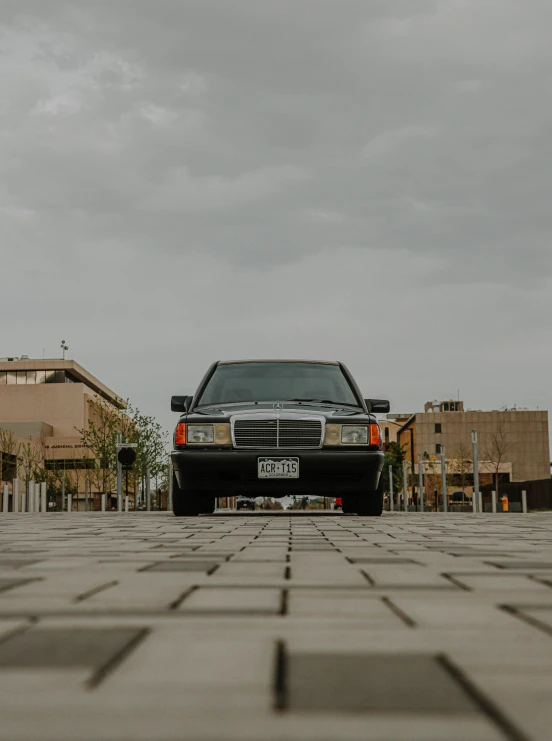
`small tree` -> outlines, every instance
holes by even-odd
[[[17,473],[17,458],[19,451],[19,444],[11,430],[4,429],[0,429],[0,480],[4,481],[14,477]]]
[[[424,451],[423,456],[424,484],[426,496],[429,498],[429,493],[433,494],[434,505],[437,512],[439,506],[439,495],[442,489],[442,483],[440,473],[438,469],[437,462],[427,451]]]
[[[30,480],[41,481],[45,480],[44,458],[42,451],[30,442],[20,443],[17,457],[18,469],[17,474],[19,478],[25,481],[25,487],[27,487]]]
[[[150,478],[155,479],[164,473],[167,466],[167,440],[168,434],[157,421],[154,417],[141,414],[139,410],[129,406],[128,414],[130,422],[129,433],[129,442],[137,443],[136,454],[136,460],[133,466],[134,475],[137,482],[144,482],[149,472]]]
[[[89,415],[87,427],[83,429],[77,429],[81,437],[82,444],[86,446],[96,460],[96,466],[87,470],[89,477],[93,482],[98,490],[107,495],[114,485],[116,477],[117,432],[121,431],[128,436],[131,425],[129,418],[124,412],[116,408],[111,404],[98,397],[88,401],[89,407]]]
[[[456,479],[459,480],[463,495],[463,499],[465,499],[465,490],[467,477],[473,469],[473,459],[471,447],[461,442],[454,451],[452,460],[448,462]]]
[[[393,489],[395,495],[403,489],[403,463],[406,457],[406,445],[400,446],[398,442],[390,442],[388,451],[384,455],[384,467],[382,471],[383,483],[384,491],[390,492],[389,466],[393,466]]]
[[[499,481],[500,469],[507,460],[510,452],[510,438],[503,419],[499,419],[495,426],[488,435],[486,444],[483,452],[486,466],[492,474],[495,481],[495,491],[499,496]]]

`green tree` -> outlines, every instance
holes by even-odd
[[[134,473],[135,481],[143,484],[148,474],[148,470],[151,479],[157,479],[166,474],[167,462],[167,453],[168,434],[156,420],[153,416],[144,415],[138,410],[129,405],[128,414],[130,422],[128,442],[137,443],[136,454],[136,460],[134,464]]]
[[[438,510],[439,502],[439,498],[442,488],[442,483],[440,471],[440,463],[438,464],[435,456],[431,456],[427,451],[424,451],[423,456],[424,488],[426,498],[429,502],[433,498],[435,509]]]
[[[390,492],[389,466],[393,467],[393,490],[395,495],[403,489],[403,463],[406,457],[406,445],[400,446],[398,442],[391,442],[387,451],[384,456],[384,467],[382,472],[383,482],[383,487],[385,492]]]
[[[132,428],[131,420],[126,413],[100,398],[89,399],[89,413],[87,426],[82,429],[77,429],[81,437],[82,444],[86,446],[95,460],[95,465],[86,471],[90,480],[100,492],[106,494],[114,488],[116,480],[117,448],[117,432],[121,431],[124,437],[128,437]]]

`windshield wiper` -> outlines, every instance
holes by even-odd
[[[330,399],[310,398],[304,398],[299,397],[295,398],[286,400],[287,401],[301,402],[330,404],[340,406],[355,407],[357,408],[361,405],[342,402],[335,401]]]

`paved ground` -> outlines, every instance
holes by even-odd
[[[111,740],[289,740],[474,741],[552,738],[552,515],[386,514],[380,519],[338,515],[241,514],[179,519],[166,514],[83,514],[0,515],[0,740],[20,741]]]

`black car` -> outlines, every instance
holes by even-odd
[[[239,497],[236,502],[236,510],[248,510],[255,511],[255,503],[254,499],[247,498],[243,497]]]
[[[379,426],[373,412],[389,412],[389,401],[363,399],[359,389],[346,367],[338,362],[268,360],[215,362],[209,369],[194,396],[173,396],[171,402],[172,410],[182,413],[174,434],[173,467],[173,512],[178,516],[214,512],[215,497],[240,495],[249,497],[315,494],[342,497],[343,511],[375,516],[382,513],[383,499],[380,477],[384,459]]]

